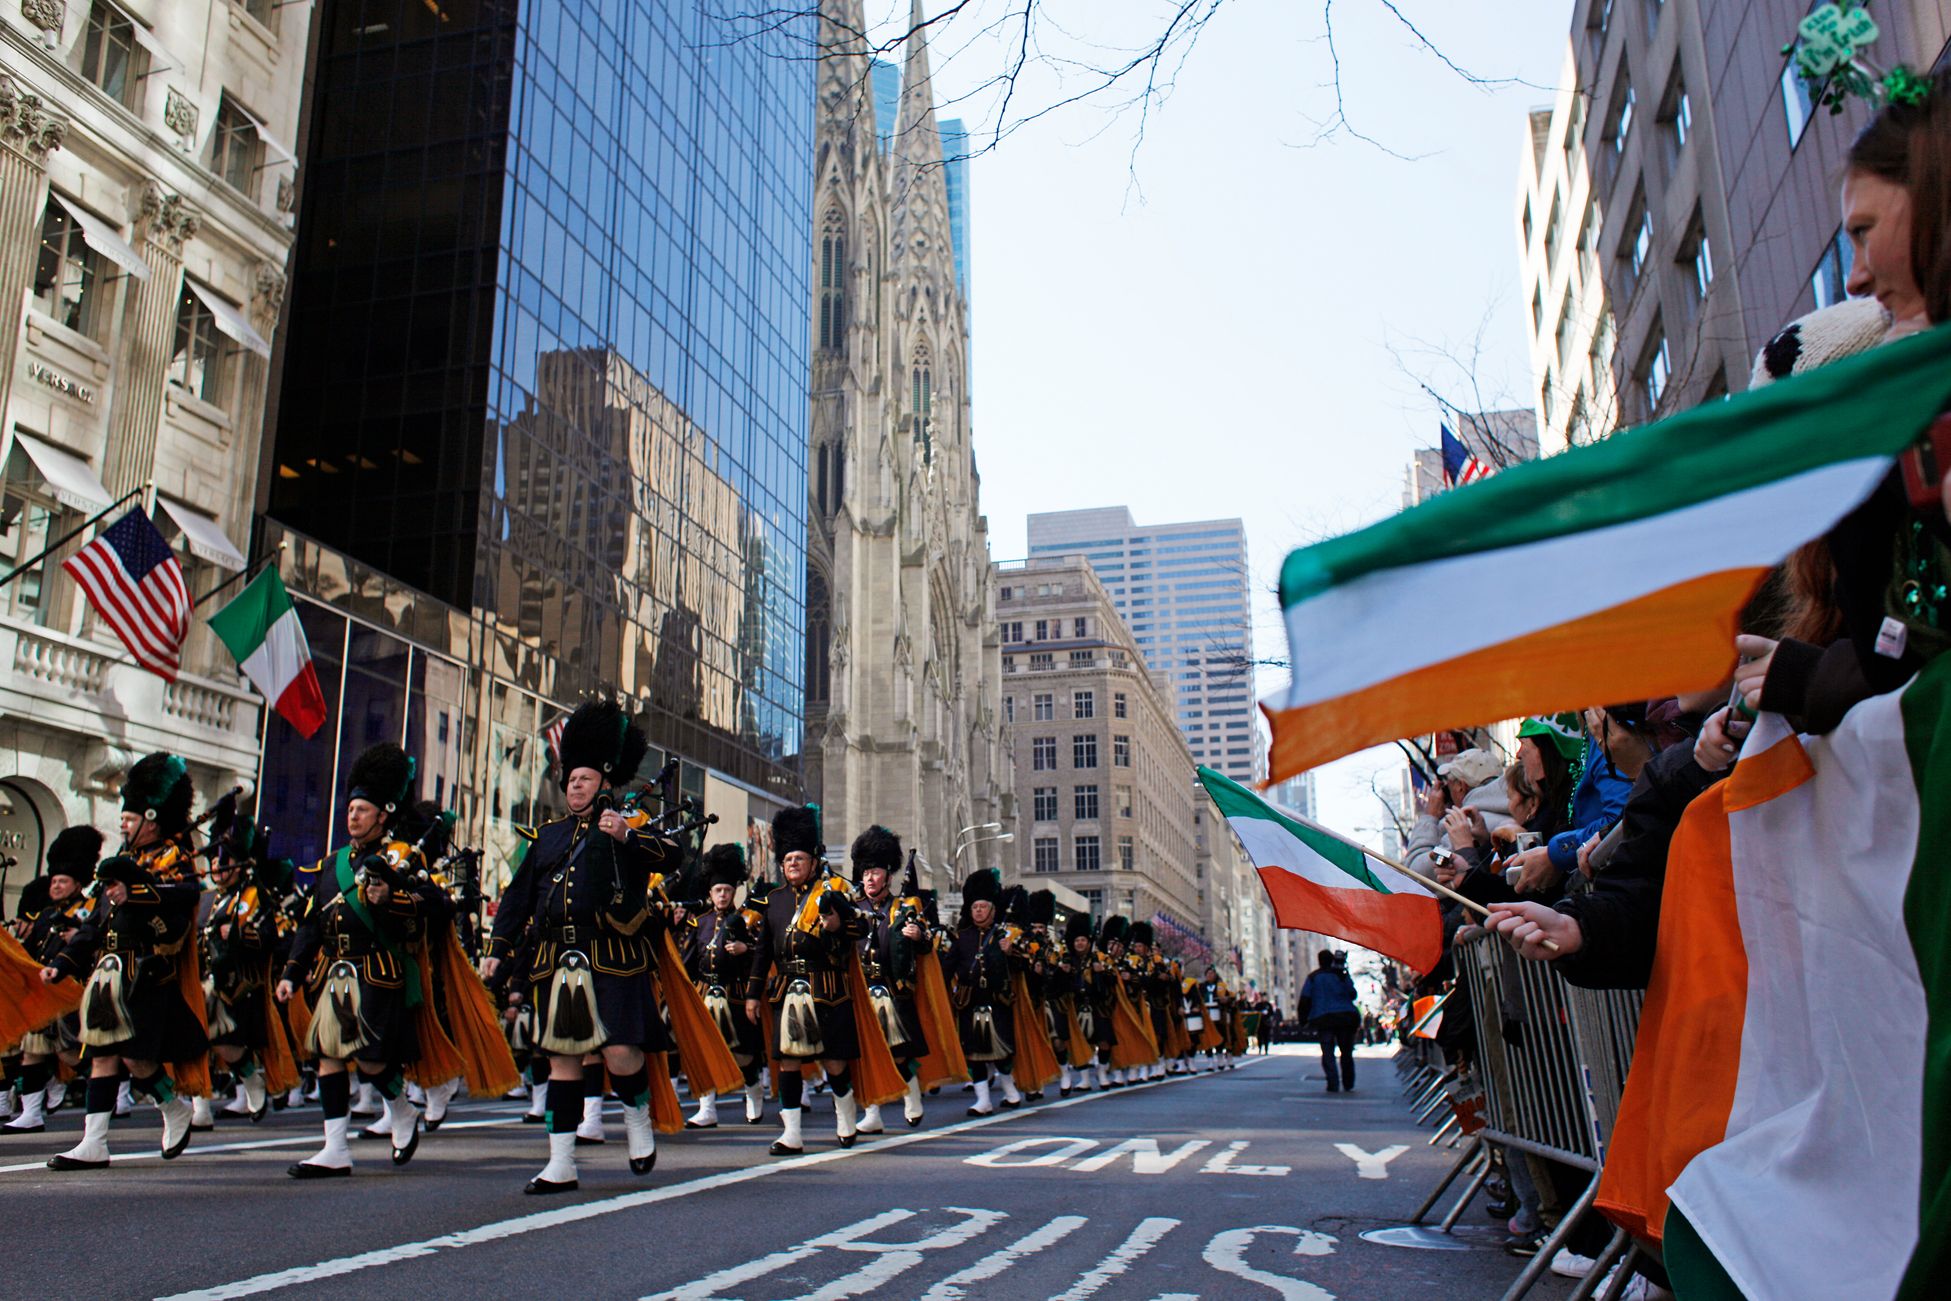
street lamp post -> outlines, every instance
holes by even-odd
[[[950,862],[951,876],[955,876],[955,870],[961,853],[978,844],[994,842],[1000,843],[1014,841],[1014,832],[1005,832],[999,835],[989,836],[979,836],[961,845],[954,851]],[[987,824],[993,827],[1001,824]]]

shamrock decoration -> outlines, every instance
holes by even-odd
[[[1815,106],[1827,106],[1831,114],[1840,114],[1849,98],[1859,96],[1875,106],[1894,102],[1916,103],[1928,92],[1929,80],[1901,65],[1882,75],[1857,54],[1877,39],[1881,31],[1867,9],[1867,0],[1845,0],[1841,3],[1825,3],[1813,10],[1797,26],[1798,39],[1781,48],[1784,56],[1792,56],[1797,73],[1808,89]]]

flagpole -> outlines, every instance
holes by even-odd
[[[45,547],[29,559],[21,563],[0,578],[0,588],[21,574],[35,567],[59,548],[79,535],[137,495],[148,492],[152,485],[146,484],[130,491]]]
[[[192,609],[198,608],[239,581],[246,581],[260,573],[266,565],[275,559],[289,544],[285,541],[281,540],[276,551],[259,559],[226,579],[194,602]]]
[[[1395,861],[1364,847],[1362,851],[1380,862],[1432,890],[1460,904],[1487,920],[1491,911],[1485,906],[1426,876]],[[1553,952],[1559,951],[1559,946],[1549,939],[1543,939],[1542,944]]]

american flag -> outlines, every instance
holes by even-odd
[[[1489,476],[1491,472],[1456,436],[1446,424],[1441,429],[1442,455],[1445,483],[1451,487],[1459,487]]]
[[[144,510],[131,509],[62,566],[87,595],[99,615],[116,633],[141,666],[171,682],[176,678],[191,608],[183,572],[171,548]]]
[[[559,761],[561,740],[569,715],[566,713],[561,715],[545,729],[543,735],[552,761]]]

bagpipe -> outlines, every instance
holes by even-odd
[[[180,862],[188,864],[181,875],[200,883],[200,874],[194,864],[198,858],[216,854],[236,815],[236,803],[243,793],[242,786],[235,786],[211,803],[209,808],[175,832],[166,834],[160,842],[137,850],[126,837],[115,855],[109,856],[134,859],[140,854],[164,869],[174,868]],[[98,897],[104,882],[99,875],[83,891],[84,897],[92,900]],[[196,832],[207,825],[211,828],[207,840],[200,846],[195,843]],[[165,854],[172,849],[175,856],[165,859]]]

